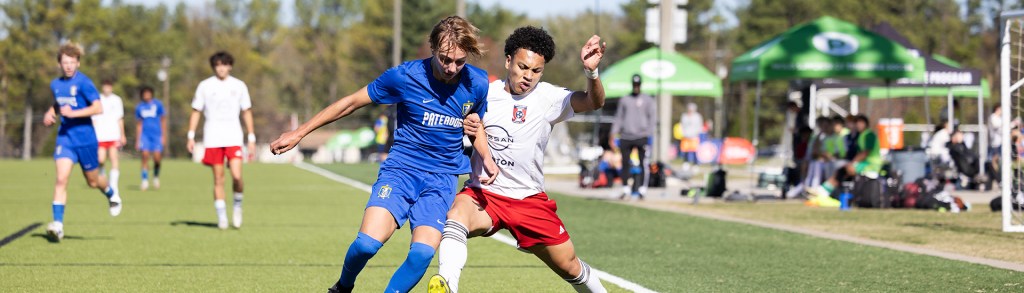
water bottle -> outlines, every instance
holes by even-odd
[[[852,188],[852,183],[842,182],[841,192],[839,197],[840,205],[840,211],[849,211],[851,207],[851,201],[853,196],[851,192]]]

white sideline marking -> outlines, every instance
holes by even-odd
[[[372,188],[371,186],[329,171],[319,167],[303,162],[298,162],[293,165],[301,169],[309,171],[335,181],[351,186],[369,193]],[[591,266],[591,272],[600,279],[614,284],[629,291],[643,293],[655,293],[655,291],[648,289],[640,285],[622,278],[600,270]],[[502,234],[493,234],[490,238],[517,248],[516,240]]]

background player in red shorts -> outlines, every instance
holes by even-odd
[[[242,177],[243,135],[239,118],[240,114],[248,133],[248,152],[255,152],[255,138],[249,91],[244,82],[229,75],[233,65],[233,57],[226,52],[220,51],[211,56],[209,62],[216,75],[202,81],[198,86],[192,104],[193,111],[190,117],[187,148],[192,153],[195,143],[195,131],[201,115],[206,119],[204,125],[204,140],[205,154],[202,162],[212,168],[214,179],[214,203],[218,219],[218,228],[225,230],[228,226],[224,189],[224,162],[227,160],[233,181],[234,205],[232,216],[232,225],[236,228],[240,228],[242,221],[243,182]]]
[[[604,91],[597,73],[597,67],[603,56],[604,48],[598,36],[591,37],[581,50],[581,57],[588,80],[587,91],[572,91],[540,81],[545,65],[554,57],[555,45],[550,35],[542,29],[529,26],[516,29],[506,40],[505,49],[507,74],[505,79],[492,82],[487,97],[488,109],[483,121],[484,127],[479,127],[479,118],[471,115],[466,121],[466,133],[477,137],[486,135],[493,159],[502,169],[491,185],[481,185],[477,176],[471,176],[466,188],[458,194],[448,216],[439,250],[439,274],[432,277],[428,286],[429,292],[457,292],[460,273],[467,260],[467,237],[489,236],[501,229],[508,229],[517,240],[519,247],[533,253],[579,292],[606,292],[598,277],[591,277],[589,266],[577,258],[569,236],[556,213],[557,206],[543,191],[544,183],[542,169],[545,150],[553,125],[571,118],[575,112],[584,112],[600,108],[604,103]],[[487,178],[481,167],[482,158],[474,154],[472,161],[473,173]]]
[[[99,142],[98,154],[98,158],[100,165],[100,172],[103,173],[106,166],[106,161],[109,156],[110,168],[108,178],[109,185],[117,187],[119,179],[119,150],[127,142],[124,130],[124,122],[123,118],[124,114],[123,102],[121,97],[113,93],[113,84],[111,80],[103,80],[101,84],[100,100],[103,107],[103,113],[91,117],[93,122],[97,138]]]

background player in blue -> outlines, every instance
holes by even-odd
[[[148,189],[149,184],[148,175],[149,166],[148,161],[151,157],[153,160],[153,187],[159,189],[160,185],[159,177],[160,173],[163,148],[166,142],[166,133],[167,121],[163,104],[158,100],[153,97],[153,88],[145,85],[140,91],[140,95],[142,100],[136,107],[135,111],[136,119],[136,149],[140,151],[142,155],[141,166],[141,180],[140,188],[144,191]]]
[[[444,19],[434,26],[429,38],[432,54],[431,58],[406,62],[388,70],[366,87],[333,103],[297,129],[283,134],[270,145],[273,153],[280,154],[291,149],[306,135],[322,126],[342,118],[367,104],[397,104],[397,127],[394,134],[395,140],[388,157],[382,164],[364,213],[362,224],[355,240],[348,249],[340,279],[328,292],[351,292],[355,279],[366,263],[408,218],[412,228],[412,241],[407,258],[393,275],[385,292],[409,292],[422,277],[440,241],[447,213],[454,200],[457,176],[470,171],[468,158],[462,155],[462,118],[471,113],[485,114],[488,85],[487,73],[466,63],[469,54],[480,56],[476,28],[463,18],[452,16]],[[498,171],[490,156],[485,137],[478,137],[473,143],[474,147],[485,159],[489,176],[482,177],[481,182],[490,183]]]
[[[91,117],[103,112],[98,92],[93,82],[78,70],[83,50],[76,44],[68,42],[60,47],[57,56],[58,64],[62,72],[62,76],[52,81],[50,87],[54,97],[54,104],[44,116],[44,125],[50,126],[56,123],[59,114],[60,121],[54,154],[56,169],[56,179],[52,209],[54,221],[47,226],[47,234],[55,241],[61,240],[64,234],[63,225],[64,210],[67,199],[67,184],[74,164],[79,163],[89,186],[100,190],[107,198],[111,216],[117,216],[121,210],[121,200],[114,187],[108,186],[106,178],[99,176],[98,143]]]

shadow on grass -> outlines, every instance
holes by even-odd
[[[218,227],[217,223],[211,222],[188,221],[184,220],[178,220],[180,221],[175,221],[170,223],[171,226],[186,225],[184,226],[194,227],[198,227],[211,228],[218,229]]]
[[[70,241],[89,240],[111,240],[115,238],[108,236],[89,237],[81,236],[65,235],[62,240],[58,241],[58,240],[44,233],[35,233],[30,236],[35,237],[42,238],[46,240],[50,243],[58,243],[62,241],[67,241],[72,240]]]

